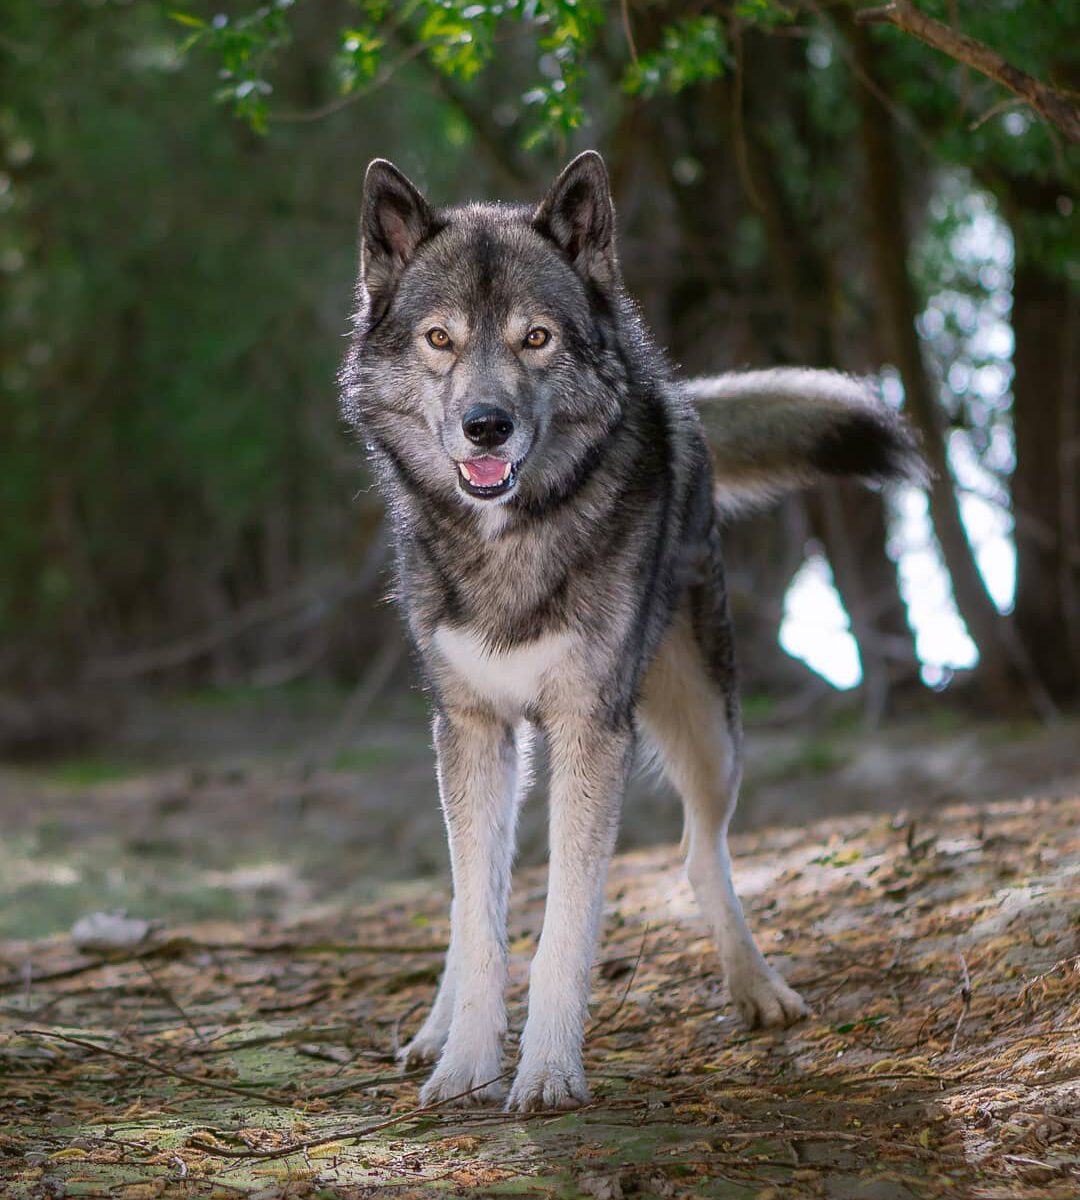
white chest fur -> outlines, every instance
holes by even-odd
[[[442,625],[435,631],[434,648],[457,681],[499,709],[520,713],[567,670],[575,640],[569,633],[548,635],[505,651],[491,652],[471,629]]]

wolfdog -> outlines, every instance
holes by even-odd
[[[624,786],[638,738],[650,739],[684,803],[688,877],[714,936],[731,999],[748,1025],[787,1026],[808,1009],[757,949],[733,887],[726,835],[740,780],[740,716],[721,550],[720,511],[835,475],[882,480],[919,474],[919,452],[909,428],[855,379],[831,372],[777,369],[679,382],[648,335],[621,281],[607,171],[599,154],[588,150],[568,164],[537,208],[485,203],[435,209],[389,161],[371,162],[364,187],[357,310],[341,378],[342,412],[367,443],[395,530],[397,593],[431,698],[439,791],[449,841],[453,891],[449,948],[433,1008],[401,1057],[408,1067],[435,1062],[421,1102],[502,1099],[507,907],[516,822],[534,730],[546,736],[551,770],[549,879],[543,930],[531,967],[528,1009],[508,1110],[573,1108],[589,1099],[581,1056],[591,968]],[[717,435],[708,446],[695,405],[717,405]]]

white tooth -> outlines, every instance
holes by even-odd
[[[464,463],[459,462],[457,465],[461,475],[466,481],[470,481],[471,478],[467,468]]]
[[[512,463],[508,462],[505,465],[501,481],[506,481],[510,473]]]

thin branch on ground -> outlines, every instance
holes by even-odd
[[[146,958],[140,958],[139,963],[158,992],[170,1007],[176,1010],[186,1025],[192,1032],[199,1044],[205,1045],[205,1038],[184,1008],[151,968]]]
[[[278,954],[300,955],[341,954],[371,955],[375,956],[445,954],[447,947],[446,943],[410,945],[336,942],[327,941],[306,943],[292,939],[269,942],[212,942],[183,937],[174,937],[127,955],[104,955],[31,977],[34,985],[77,977],[83,974],[153,958],[180,957],[185,953],[200,952],[231,953],[247,955]],[[25,976],[21,973],[0,979],[0,993],[25,984]]]
[[[20,1035],[58,1041],[77,1046],[91,1052],[134,1064],[157,1073],[176,1079],[191,1085],[241,1096],[248,1100],[257,1099],[274,1106],[291,1105],[293,1098],[263,1092],[250,1088],[222,1083],[165,1066],[148,1057],[127,1052],[55,1031],[25,1028],[16,1030]]]
[[[399,1083],[412,1079],[417,1079],[429,1073],[430,1068],[425,1066],[408,1071],[396,1070],[392,1072],[343,1082],[328,1088],[305,1094],[298,1098],[306,1102],[314,1100],[325,1100],[343,1095],[360,1088],[376,1087],[384,1084]]]
[[[419,1009],[423,1006],[424,1001],[417,1000],[395,1018],[391,1030],[390,1040],[391,1044],[390,1054],[392,1059],[396,1059],[401,1049],[400,1038],[400,1029],[402,1024]]]
[[[616,1006],[609,1014],[598,1018],[586,1031],[586,1037],[594,1036],[598,1030],[615,1019],[621,1011],[637,976],[638,968],[641,962],[650,926],[646,923],[642,933],[641,940],[637,954],[633,962],[628,981]]]
[[[952,1037],[950,1045],[950,1053],[955,1053],[962,1026],[970,1010],[972,997],[971,982],[968,966],[965,957],[962,952],[958,952],[958,957],[961,970],[961,983],[960,990],[961,1008]]]
[[[471,1088],[431,1104],[417,1107],[380,1122],[334,1131],[324,1136],[264,1151],[254,1150],[241,1151],[212,1145],[193,1138],[187,1144],[208,1154],[221,1157],[265,1160],[282,1158],[305,1152],[313,1148],[343,1140],[358,1141],[373,1134],[443,1109],[454,1102],[465,1098],[507,1078],[509,1072],[505,1072]],[[523,1114],[507,1114],[519,1117]]]

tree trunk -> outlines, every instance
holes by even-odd
[[[744,203],[731,154],[730,82],[722,81],[641,110],[636,127],[639,143],[636,170],[649,178],[636,180],[646,193],[639,205],[624,205],[623,249],[640,241],[641,261],[650,274],[639,282],[660,299],[652,326],[673,357],[691,373],[728,369],[741,365],[746,346],[768,342],[752,310],[769,283],[734,267],[730,239]],[[785,592],[802,559],[806,533],[805,517],[797,501],[789,501],[775,510],[732,522],[723,535],[731,604],[745,693],[778,696],[819,687],[820,679],[806,664],[788,655],[778,644]],[[689,187],[672,181],[671,161],[682,154],[702,164],[701,177]],[[637,256],[627,255],[628,282],[635,291],[634,267]],[[670,239],[656,256],[657,240]]]
[[[929,490],[929,505],[934,527],[952,583],[957,608],[980,652],[979,672],[993,706],[1003,712],[1016,708],[1019,680],[1023,682],[1029,703],[1045,714],[1053,708],[1032,670],[1011,622],[998,612],[980,574],[963,523],[946,450],[946,428],[923,361],[915,324],[919,309],[907,266],[908,238],[903,202],[903,179],[891,117],[881,101],[885,88],[875,64],[875,52],[866,30],[853,24],[849,18],[844,22],[853,47],[857,73],[856,90],[864,165],[867,227],[870,254],[877,287],[878,311],[882,343],[898,369],[904,385],[907,412],[924,436],[924,451],[934,475]]]
[[[1080,694],[1080,489],[1077,482],[1080,452],[1080,294],[1033,263],[1017,263],[1012,318],[1016,344],[1013,418],[1016,448],[1016,466],[1012,481],[1017,559],[1016,626],[1038,676],[1056,702],[1075,701]]]
[[[893,562],[886,553],[887,532],[883,498],[853,484],[834,484],[806,495],[804,503],[810,531],[821,541],[833,572],[834,582],[850,620],[862,663],[864,703],[869,721],[876,722],[885,711],[893,683],[917,680],[919,665]],[[834,368],[842,365],[835,335],[836,288],[833,274],[807,218],[788,202],[781,181],[780,165],[762,148],[770,144],[764,130],[752,130],[746,144],[747,167],[767,234],[769,263],[775,291],[785,316],[785,352],[789,362]],[[768,111],[778,100],[777,79],[805,65],[782,61],[791,49],[770,38],[757,47],[764,57],[749,69],[749,101],[759,114]],[[769,80],[766,95],[754,84],[756,80]],[[812,130],[804,129],[804,141],[812,141]]]

